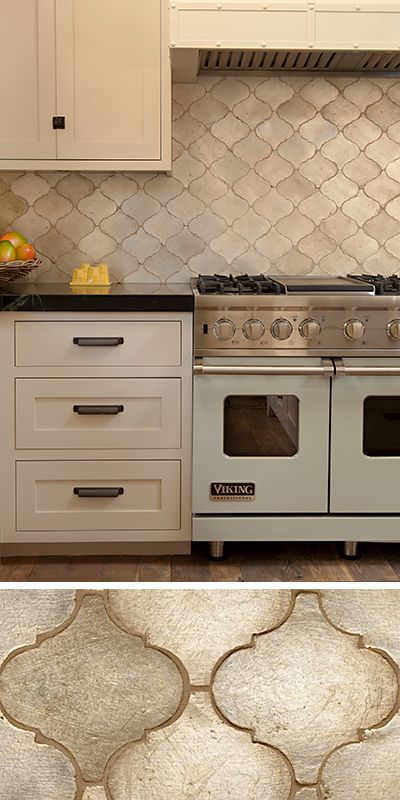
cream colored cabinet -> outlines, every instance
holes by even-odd
[[[62,313],[4,312],[0,314],[0,443],[0,555],[39,553],[189,553],[191,534],[191,420],[192,398],[192,315],[188,313]]]
[[[104,529],[125,530],[133,532],[140,530],[176,530],[180,525],[180,463],[176,461],[106,461],[102,462],[80,461],[46,462],[18,462],[16,484],[17,509],[16,530],[65,531],[88,530],[100,532]]]
[[[3,31],[0,53],[1,96],[0,137],[0,169],[4,167],[3,160],[11,160],[10,166],[20,169],[12,160],[39,159],[55,159],[57,155],[56,150],[56,133],[52,127],[52,117],[55,113],[56,103],[55,64],[55,5],[54,0],[1,0],[1,23]]]
[[[3,81],[2,102],[4,110],[0,132],[0,169],[15,169],[18,158],[18,169],[108,169],[115,170],[166,169],[170,167],[170,119],[171,113],[167,18],[167,0],[116,0],[100,3],[96,0],[2,0],[2,28],[18,32],[18,37],[5,37],[0,52],[0,68],[2,76],[7,75],[7,81]]]
[[[16,379],[16,449],[63,449],[96,448],[100,440],[104,449],[158,449],[179,448],[181,441],[181,378],[143,379],[139,378],[111,380],[107,378],[29,379]]]
[[[126,321],[119,319],[100,322],[85,320],[36,322],[17,321],[15,327],[15,354],[17,366],[55,366],[59,365],[84,368],[94,366],[110,367],[133,366],[179,366],[181,362],[181,321],[161,322],[157,320]]]

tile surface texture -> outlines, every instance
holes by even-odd
[[[0,800],[142,800],[242,800],[397,800],[400,781],[400,707],[399,590],[295,591],[273,589],[157,590],[141,589],[118,591],[0,590]]]
[[[297,599],[296,606],[289,620],[274,632],[255,636],[252,646],[237,650],[227,657],[216,671],[213,684],[213,695],[218,708],[231,723],[252,731],[257,741],[273,744],[288,757],[293,765],[297,779],[303,783],[316,783],[323,758],[336,747],[356,737],[358,730],[373,727],[391,712],[396,701],[397,683],[392,667],[378,654],[358,649],[356,637],[347,637],[332,628],[322,615],[316,594],[304,594]],[[352,681],[357,674],[357,683]]]
[[[182,679],[177,665],[165,654],[145,645],[142,638],[130,635],[118,628],[108,617],[101,597],[85,597],[80,612],[67,628],[56,636],[44,640],[36,647],[27,650],[6,664],[0,677],[0,689],[5,709],[9,709],[12,716],[64,745],[76,760],[85,779],[92,780],[101,779],[108,759],[117,749],[128,742],[141,739],[146,729],[156,727],[168,721],[178,709],[182,698]]]
[[[244,735],[216,718],[209,699],[204,693],[195,693],[192,697],[182,717],[169,728],[157,733],[149,734],[147,741],[124,750],[112,763],[109,774],[109,786],[112,799],[136,800],[138,784],[140,786],[140,800],[176,800],[180,798],[194,798],[201,800],[224,797],[234,800],[249,798],[253,800],[289,800],[292,780],[289,768],[277,751],[259,744],[253,744],[248,733]]]
[[[79,261],[107,260],[115,278],[121,281],[185,281],[199,272],[272,272],[345,274],[348,270],[391,273],[400,255],[400,95],[397,77],[284,75],[278,76],[200,77],[195,84],[176,84],[173,91],[173,165],[171,174],[127,173],[0,172],[0,229],[19,228],[34,241],[44,265],[30,277],[36,281],[65,281]]]
[[[238,641],[249,642],[254,631],[270,630],[281,624],[291,609],[291,593],[287,590],[249,590],[245,592],[238,590],[172,590],[153,590],[134,592],[130,590],[109,590],[109,603],[115,615],[125,627],[133,633],[140,632],[144,633],[148,641],[173,651],[183,662],[188,671],[192,683],[205,683],[210,680],[211,672],[217,660],[228,650],[234,647]],[[194,630],[203,643],[199,651],[198,639],[192,636]]]

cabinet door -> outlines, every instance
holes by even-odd
[[[75,159],[142,160],[161,159],[161,0],[105,0],[99,4],[98,0],[56,0],[57,78],[57,113],[65,117],[65,130],[58,131],[57,146],[57,159]]]
[[[1,25],[3,32],[0,50],[1,98],[0,159],[34,158],[51,159],[56,157],[56,134],[52,127],[52,117],[55,113],[56,104],[55,91],[55,0],[1,0]]]
[[[178,530],[180,526],[180,461],[61,461],[25,461],[16,463],[16,495],[17,531],[55,531],[94,530],[100,531],[113,529],[131,531],[133,541],[136,531]]]
[[[124,379],[24,378],[16,380],[16,448],[23,449],[160,449],[179,448],[181,441],[181,382],[179,378]]]

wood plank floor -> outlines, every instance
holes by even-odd
[[[194,544],[192,556],[132,557],[128,556],[90,557],[37,557],[4,559],[0,567],[0,581],[6,582],[33,581],[75,581],[79,582],[148,581],[222,581],[396,581],[400,580],[400,544],[364,544],[361,551],[362,557],[356,561],[346,561],[339,557],[337,544],[326,543],[266,543],[228,544],[227,549],[227,559],[221,562],[208,560],[206,545]]]

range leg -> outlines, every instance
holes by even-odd
[[[342,554],[342,558],[354,560],[359,558],[359,549],[357,541],[346,541],[343,543]]]
[[[215,560],[222,560],[224,557],[224,541],[210,541],[209,544],[209,558]]]

